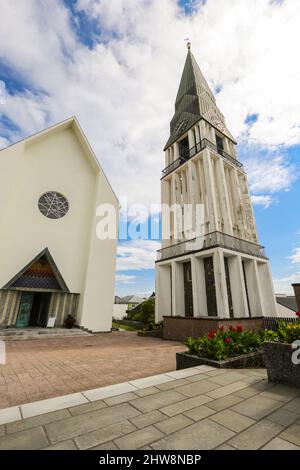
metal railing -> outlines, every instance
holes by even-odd
[[[162,249],[158,251],[158,261],[176,257],[187,254],[191,252],[204,250],[216,247],[221,247],[240,252],[257,257],[266,258],[264,247],[255,243],[245,240],[220,232],[216,231],[199,237],[178,243]]]
[[[214,144],[207,139],[202,139],[201,141],[182,155],[180,155],[178,159],[173,162],[164,169],[162,173],[162,177],[166,176],[179,167],[195,155],[206,148],[208,148],[219,154],[223,158],[225,159],[238,168],[243,171],[243,164],[224,151],[224,150]]]
[[[279,326],[279,322],[283,322],[287,324],[291,323],[295,324],[298,322],[298,318],[294,317],[286,318],[288,317],[265,317],[264,320],[264,328],[268,330],[270,330],[277,331],[277,330]]]

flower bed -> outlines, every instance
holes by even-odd
[[[185,344],[188,348],[188,353],[177,353],[177,369],[185,368],[203,364],[211,365],[217,367],[234,367],[238,368],[249,367],[264,367],[264,360],[262,346],[265,336],[263,331],[259,332],[244,329],[242,325],[238,325],[234,328],[231,324],[227,329],[221,327],[197,339],[190,337],[185,340]]]

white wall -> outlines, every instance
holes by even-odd
[[[113,307],[113,318],[116,319],[121,319],[125,317],[126,316],[126,312],[128,308],[128,304],[114,304]]]
[[[79,310],[81,325],[94,331],[110,331],[114,296],[114,285],[116,250],[116,240],[108,240],[100,241],[96,236],[96,208],[101,201],[113,204],[118,214],[118,202],[106,178],[88,148],[88,144],[83,145],[80,131],[74,120],[70,120],[68,124],[63,124],[0,152],[0,289],[47,246],[70,291],[81,294]],[[38,201],[41,195],[48,191],[58,191],[66,197],[69,203],[69,211],[63,218],[53,220],[42,215],[38,208]]]
[[[276,305],[277,315],[279,317],[292,318],[296,318],[295,316],[295,312],[282,305],[277,302],[276,301]]]

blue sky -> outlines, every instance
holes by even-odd
[[[300,9],[299,1],[289,0],[278,2],[267,0],[250,0],[163,0],[52,0],[48,2],[33,0],[12,0],[1,4],[0,53],[0,90],[6,87],[6,96],[0,99],[0,146],[5,146],[75,114],[119,197],[126,196],[130,203],[158,204],[160,200],[160,177],[164,162],[162,149],[167,139],[176,94],[186,54],[184,38],[191,38],[193,52],[211,87],[215,91],[218,104],[225,116],[229,128],[238,140],[238,156],[247,169],[259,236],[269,255],[277,292],[289,292],[291,282],[300,281],[300,222],[299,218],[300,170],[300,96],[299,92],[300,66],[294,58],[298,56]],[[159,240],[120,242],[118,262],[116,293],[121,295],[154,291],[154,270],[155,252],[159,247]]]

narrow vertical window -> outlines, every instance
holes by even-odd
[[[225,270],[226,282],[227,290],[228,304],[229,308],[230,318],[234,318],[234,314],[232,298],[231,286],[230,277],[229,264],[228,259],[226,256],[224,259]]]
[[[185,262],[187,263],[183,263],[183,269],[184,287],[185,309],[185,316],[188,317],[193,317],[194,314],[193,309],[193,296],[192,283],[192,279],[191,262]]]

